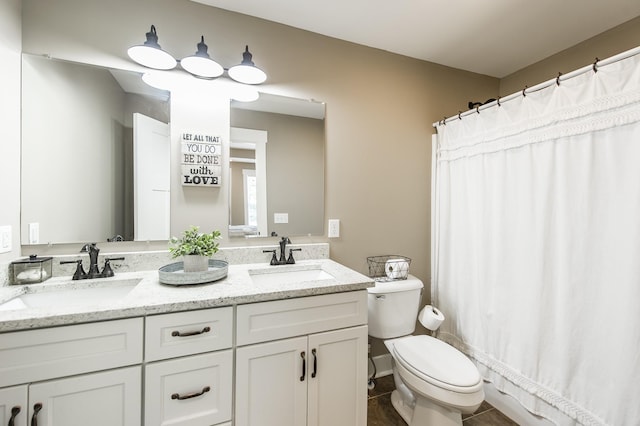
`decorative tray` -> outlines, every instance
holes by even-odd
[[[209,267],[207,271],[199,272],[184,272],[183,262],[178,262],[166,265],[162,267],[158,270],[159,276],[159,280],[161,283],[179,286],[182,285],[191,285],[209,283],[217,281],[226,277],[228,272],[228,262],[219,260],[209,259],[208,264]]]

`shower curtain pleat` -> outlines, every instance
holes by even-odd
[[[455,121],[439,125],[434,174],[436,184],[434,206],[436,249],[432,296],[447,318],[437,336],[466,352],[476,362],[486,379],[518,400],[531,411],[559,424],[630,425],[640,422],[640,194],[640,59],[637,55],[589,73]]]

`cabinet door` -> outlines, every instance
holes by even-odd
[[[22,385],[9,388],[0,389],[0,425],[4,426],[10,424],[16,426],[27,426],[27,402],[27,385]],[[8,422],[13,421],[13,423]]]
[[[236,350],[236,393],[235,426],[298,426],[306,424],[307,387],[307,375],[305,371],[308,367],[307,336],[241,347]]]
[[[230,420],[232,411],[232,383],[233,355],[232,350],[192,356],[149,364],[145,368],[145,426],[207,426]]]
[[[29,418],[32,423],[42,426],[139,426],[141,422],[141,368],[137,366],[104,372],[89,374],[34,384],[29,386]],[[38,423],[33,423],[34,417]]]
[[[351,328],[310,335],[308,344],[310,354],[309,359],[310,364],[308,376],[308,426],[366,426],[367,404],[367,326]]]

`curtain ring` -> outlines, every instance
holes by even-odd
[[[500,107],[501,107],[500,99],[500,95],[499,94],[496,100],[497,102],[497,106]]]
[[[595,74],[598,70],[597,67],[598,61],[599,63],[599,58],[597,57],[596,57],[592,67]]]
[[[556,82],[557,86],[560,86],[560,77],[562,74],[563,73],[559,72],[557,78],[556,77]]]
[[[526,90],[528,87],[526,84],[522,91],[522,96],[525,97],[526,97]]]
[[[476,106],[476,111],[479,115],[479,106]]]
[[[446,121],[447,117],[445,116],[444,115],[442,122],[443,125],[446,125]]]
[[[459,120],[461,120],[461,115],[462,111],[459,111],[458,116]]]

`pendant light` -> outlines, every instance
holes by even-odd
[[[208,54],[208,47],[204,42],[204,36],[201,36],[201,40],[197,45],[197,52],[193,55],[182,59],[180,62],[181,67],[190,73],[198,77],[207,78],[214,78],[223,74],[224,68],[210,57]]]
[[[229,76],[233,79],[241,83],[248,84],[259,84],[265,82],[267,77],[264,71],[255,66],[254,62],[252,60],[252,54],[248,51],[248,44],[243,55],[243,60],[241,64],[231,67],[228,71]]]
[[[176,59],[168,53],[161,49],[159,44],[155,26],[151,25],[150,32],[146,33],[146,40],[143,45],[137,45],[128,49],[128,54],[131,59],[143,66],[150,68],[162,70],[169,70],[175,68],[177,64]]]

